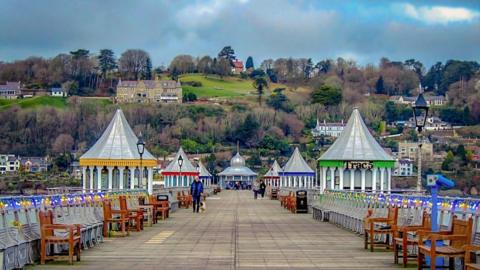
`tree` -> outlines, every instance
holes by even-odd
[[[195,93],[189,92],[190,93],[185,93],[183,96],[183,101],[186,102],[192,102],[197,100],[197,95]]]
[[[243,122],[234,132],[234,141],[239,141],[244,144],[246,144],[256,133],[260,125],[257,120],[253,114],[248,114]]]
[[[114,52],[112,50],[108,49],[101,49],[98,58],[99,66],[102,73],[102,77],[105,78],[107,73],[110,72],[116,68],[117,66],[116,60],[114,56]]]
[[[389,123],[391,123],[397,120],[398,120],[398,115],[397,108],[394,102],[390,101],[387,101],[385,104],[385,108],[386,118]]]
[[[55,140],[52,146],[53,153],[54,152],[60,154],[65,154],[71,151],[73,147],[74,143],[74,141],[73,137],[69,134],[60,134]]]
[[[313,63],[311,58],[310,57],[307,61],[303,71],[304,73],[304,79],[306,79],[306,80],[310,78],[311,73],[313,69]]]
[[[263,93],[265,88],[268,88],[268,83],[265,77],[256,77],[253,82],[253,86],[256,90],[257,88],[258,100],[259,104],[261,107]]]
[[[383,76],[380,76],[377,81],[375,85],[376,93],[379,94],[385,94],[385,92],[384,81]]]
[[[222,79],[225,76],[229,75],[231,72],[231,65],[228,59],[224,58],[219,58],[218,61],[215,58],[214,61],[214,66],[215,74],[219,75]]]
[[[142,50],[138,49],[130,49],[121,54],[119,61],[119,69],[122,73],[123,76],[127,79],[132,79],[136,80],[140,79],[141,75],[145,73],[145,71],[149,57],[148,53]]]
[[[339,104],[342,100],[342,94],[341,89],[332,86],[326,85],[322,85],[319,89],[315,90],[312,94],[312,103],[319,103],[325,106],[335,106]]]
[[[146,60],[146,61],[142,76],[144,78],[142,79],[151,80],[152,78],[152,64],[149,56]]]
[[[249,56],[246,61],[246,62],[245,66],[246,70],[253,70],[254,68],[253,58],[250,56]]]
[[[198,72],[203,73],[206,77],[208,73],[209,74],[213,73],[213,61],[211,57],[209,56],[203,56],[199,61],[197,65]]]
[[[447,155],[441,165],[442,170],[451,170],[452,168],[452,164],[454,161],[454,156],[451,150],[447,153]]]
[[[328,60],[323,60],[317,63],[315,67],[321,72],[326,74],[327,73],[329,72],[332,66],[332,65],[331,61],[327,59]]]
[[[170,65],[171,70],[175,69],[180,74],[191,73],[195,71],[195,65],[193,57],[189,55],[177,55],[172,61]]]
[[[221,58],[226,59],[229,61],[230,65],[233,65],[233,60],[237,59],[236,58],[234,50],[231,46],[226,46],[219,52],[218,57]]]

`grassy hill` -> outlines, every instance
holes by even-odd
[[[222,78],[215,75],[210,75],[206,77],[201,74],[185,74],[180,77],[180,81],[182,82],[182,88],[184,93],[188,93],[191,92],[195,94],[200,98],[204,97],[208,98],[213,97],[241,97],[254,96],[257,94],[255,89],[252,84],[254,82],[250,79],[242,79],[238,77],[230,76]],[[195,87],[196,86],[186,85],[190,82],[197,82],[201,83],[201,86]],[[274,89],[278,87],[285,87],[279,84],[272,84],[269,89]],[[269,94],[269,90],[265,91],[265,95]]]
[[[61,109],[68,107],[68,103],[67,102],[68,98],[55,97],[49,96],[36,96],[38,97],[26,98],[22,99],[8,100],[0,99],[0,111],[2,111],[12,107],[13,106],[18,106],[24,109],[28,109],[31,108],[36,109],[44,107],[52,107],[56,108]],[[109,98],[87,97],[78,97],[89,103],[96,103],[100,105],[107,105],[112,103]]]
[[[48,106],[58,108],[65,108],[67,105],[66,98],[46,96],[38,96],[38,97],[10,100],[0,100],[0,110],[4,110],[16,105],[24,109],[29,108],[35,108],[39,107]]]

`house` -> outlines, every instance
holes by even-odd
[[[409,159],[415,161],[416,161],[418,153],[418,142],[399,142],[398,145],[398,158],[401,159]],[[423,142],[422,145],[422,160],[429,161],[433,160],[433,144],[429,142]]]
[[[0,85],[0,98],[3,99],[16,99],[20,97],[22,93],[21,92],[21,83],[19,82],[8,82],[7,80],[6,84],[2,85]]]
[[[451,124],[442,120],[438,117],[434,116],[430,117],[427,117],[427,120],[426,120],[424,129],[428,131],[448,130],[452,129],[452,128]],[[411,117],[405,125],[406,126],[411,128],[415,128],[416,126],[415,118]],[[418,118],[417,116],[417,121],[419,121],[423,122],[423,117],[419,116]]]
[[[26,172],[36,173],[39,172],[47,172],[50,165],[48,158],[44,157],[22,157],[20,158],[22,169]]]
[[[444,96],[431,96],[425,95],[424,97],[427,103],[427,105],[432,106],[441,106],[446,105],[447,101],[446,97]],[[396,104],[411,105],[415,102],[417,97],[400,96],[396,95],[398,96],[392,96],[388,99]]]
[[[67,97],[67,91],[60,87],[53,87],[55,88],[51,88],[50,95],[54,97]]]
[[[317,119],[317,123],[315,128],[311,130],[312,136],[315,137],[325,136],[336,137],[340,136],[345,127],[343,120],[341,122],[327,123],[324,119],[323,123],[321,122]]]
[[[17,172],[20,168],[20,161],[15,155],[9,154],[4,154],[0,155],[0,174],[4,174],[8,173]]]
[[[117,87],[116,101],[120,103],[182,103],[182,90],[180,82],[172,80],[150,80],[128,81],[124,81],[120,80]]]
[[[242,61],[237,59],[235,59],[232,63],[232,73],[237,74],[239,74],[244,71],[244,66]]]
[[[393,173],[394,176],[398,176],[402,177],[413,176],[413,161],[409,159],[398,159],[397,161],[396,159],[395,167]]]

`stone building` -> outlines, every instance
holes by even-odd
[[[397,155],[399,159],[409,159],[415,161],[417,160],[418,152],[418,142],[399,142],[398,145],[398,155]],[[433,144],[429,142],[423,142],[422,145],[422,160],[427,161],[432,161],[433,159]]]
[[[182,103],[182,90],[180,82],[172,80],[150,80],[128,81],[124,81],[120,80],[117,87],[116,101],[120,103]]]

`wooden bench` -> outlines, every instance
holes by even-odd
[[[368,216],[364,220],[364,248],[367,249],[370,247],[370,251],[373,252],[375,247],[382,247],[391,248],[390,240],[393,238],[393,235],[396,230],[398,214],[398,207],[389,207],[387,210],[387,217],[372,217],[373,211],[371,210],[367,211],[369,212]],[[375,237],[379,235],[385,235],[385,241],[381,241],[375,242]]]
[[[418,235],[420,233],[428,233],[431,229],[431,220],[430,216],[427,212],[423,212],[422,218],[422,222],[420,225],[408,226],[403,226],[397,227],[397,229],[394,233],[393,243],[394,253],[394,261],[397,265],[400,257],[402,258],[403,266],[406,267],[408,262],[408,258],[417,258],[417,254],[411,255],[408,254],[408,247],[417,247],[419,238]],[[402,256],[398,255],[401,250],[402,252]]]
[[[104,237],[108,237],[109,236],[110,226],[114,224],[119,224],[120,228],[120,235],[118,236],[126,236],[129,234],[127,228],[129,221],[128,214],[126,211],[118,210],[113,210],[111,206],[111,202],[107,200],[103,200],[103,211],[104,215],[103,226],[103,233]]]
[[[435,269],[436,265],[435,266],[436,257],[443,257],[448,258],[450,267],[453,267],[455,257],[456,258],[465,258],[466,251],[465,247],[471,244],[472,229],[473,223],[473,219],[471,218],[467,220],[461,220],[454,216],[452,222],[451,231],[430,233],[427,236],[419,235],[418,257],[418,269],[422,269],[429,266],[424,266],[425,256],[430,256],[430,269]],[[437,246],[437,241],[447,241],[451,242],[447,245]],[[430,240],[430,246],[424,244],[425,240]]]
[[[129,224],[128,228],[129,230],[134,229],[137,231],[139,231],[143,230],[143,221],[144,217],[143,214],[143,210],[139,209],[132,209],[128,208],[127,203],[127,199],[126,197],[122,195],[123,196],[119,196],[120,207],[120,211],[126,212],[127,216],[126,216],[129,220]]]
[[[50,248],[54,244],[63,244],[68,245],[68,260],[70,264],[73,264],[73,256],[75,255],[77,261],[80,261],[81,237],[81,230],[80,225],[54,224],[53,221],[53,214],[51,210],[47,211],[49,212],[39,211],[40,231],[41,232],[40,245],[40,260],[41,264],[45,264],[45,261],[49,259],[56,259],[63,256],[53,255],[47,255],[47,248]]]

